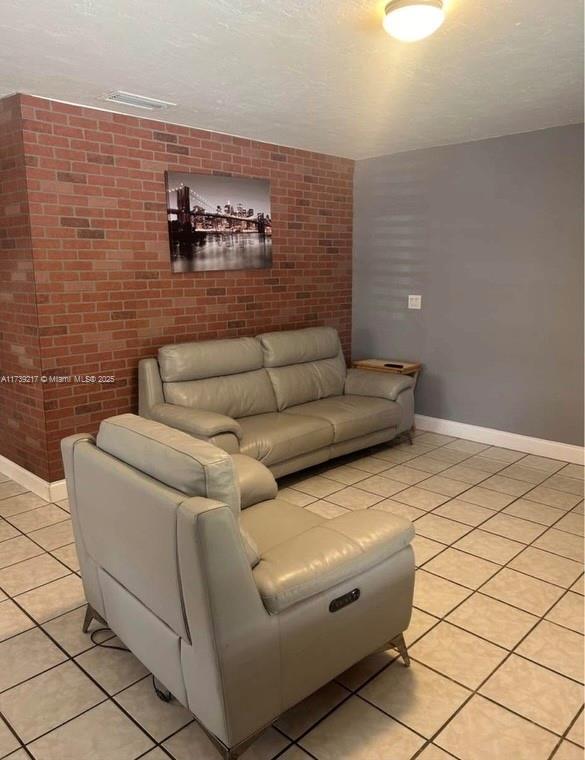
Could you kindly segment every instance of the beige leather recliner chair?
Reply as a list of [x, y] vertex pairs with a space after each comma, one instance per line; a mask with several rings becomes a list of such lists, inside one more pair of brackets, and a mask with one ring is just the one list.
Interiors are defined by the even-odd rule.
[[96, 438], [81, 434], [63, 439], [62, 448], [74, 531], [88, 606], [84, 631], [95, 617], [108, 625], [166, 688], [194, 715], [226, 758], [236, 758], [264, 727], [289, 708], [371, 652], [396, 646], [407, 661], [402, 633], [409, 625], [414, 580], [413, 527], [408, 521], [375, 509], [350, 513], [328, 520], [278, 498], [275, 480], [263, 465], [245, 456], [232, 457], [223, 450], [155, 422], [128, 414], [105, 420]]
[[414, 417], [413, 378], [406, 376], [347, 368], [337, 332], [329, 326], [268, 333], [255, 337], [165, 345], [158, 350], [158, 357], [139, 361], [139, 414], [209, 441], [231, 453], [240, 452], [261, 461], [278, 477], [368, 447], [389, 441], [412, 428]]

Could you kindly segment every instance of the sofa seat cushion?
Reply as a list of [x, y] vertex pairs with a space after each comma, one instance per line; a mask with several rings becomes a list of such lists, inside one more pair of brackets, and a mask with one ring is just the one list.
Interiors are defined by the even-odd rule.
[[268, 465], [279, 463], [300, 455], [328, 446], [333, 442], [333, 429], [329, 421], [322, 418], [301, 416], [301, 414], [268, 413], [238, 419], [242, 432], [242, 437], [240, 441], [240, 453], [248, 455]]
[[361, 396], [343, 395], [314, 401], [289, 408], [283, 414], [291, 416], [301, 415], [305, 417], [313, 417], [325, 420], [333, 427], [335, 443], [345, 441], [384, 429], [396, 427], [399, 423], [401, 412], [400, 406], [394, 402], [379, 398]]
[[[400, 517], [385, 512], [372, 510], [353, 512], [328, 520], [268, 549], [260, 550], [260, 560], [253, 571], [255, 581], [266, 609], [271, 613], [279, 613], [295, 604], [343, 583], [347, 583], [347, 591], [351, 591], [358, 576], [389, 558], [409, 545], [414, 535], [413, 524]], [[361, 594], [367, 594], [368, 588], [359, 588]]]
[[240, 518], [241, 528], [254, 543], [260, 556], [271, 549], [324, 522], [325, 518], [296, 505], [290, 503], [280, 498], [276, 498], [250, 507], [241, 513]]

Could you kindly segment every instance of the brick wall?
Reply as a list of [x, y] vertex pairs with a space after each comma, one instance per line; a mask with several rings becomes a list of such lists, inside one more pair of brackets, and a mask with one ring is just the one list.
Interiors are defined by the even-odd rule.
[[[32, 248], [26, 188], [25, 161], [19, 99], [15, 96], [0, 100], [0, 374], [5, 380], [16, 375], [39, 376], [41, 365]], [[0, 387], [0, 454], [46, 479], [49, 473], [42, 386], [37, 382], [1, 382]]]
[[[49, 480], [62, 477], [59, 440], [74, 431], [94, 431], [102, 417], [136, 409], [136, 373], [138, 358], [155, 355], [158, 346], [169, 342], [256, 334], [261, 331], [327, 324], [337, 328], [349, 357], [351, 305], [352, 193], [353, 161], [163, 123], [21, 96], [22, 127], [37, 301], [42, 371], [53, 374], [114, 374], [115, 385], [47, 384], [43, 387]], [[175, 274], [170, 272], [164, 170], [241, 175], [271, 179], [273, 230], [273, 269]]]

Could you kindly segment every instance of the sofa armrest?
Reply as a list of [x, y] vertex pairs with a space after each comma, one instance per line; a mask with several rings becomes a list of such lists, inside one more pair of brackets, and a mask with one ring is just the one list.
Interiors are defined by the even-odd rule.
[[414, 527], [409, 521], [388, 513], [372, 509], [366, 511], [352, 512], [324, 522], [266, 551], [254, 569], [254, 578], [266, 609], [271, 613], [278, 613], [297, 603], [354, 578], [407, 547], [414, 536]]
[[165, 403], [153, 405], [149, 413], [150, 418], [174, 428], [181, 430], [199, 438], [209, 438], [226, 433], [232, 433], [240, 440], [242, 436], [242, 429], [237, 421], [225, 415], [213, 412]]
[[345, 395], [352, 395], [376, 397], [396, 401], [400, 393], [414, 386], [414, 379], [407, 375], [385, 372], [377, 372], [360, 369], [349, 369], [346, 376], [344, 391]]

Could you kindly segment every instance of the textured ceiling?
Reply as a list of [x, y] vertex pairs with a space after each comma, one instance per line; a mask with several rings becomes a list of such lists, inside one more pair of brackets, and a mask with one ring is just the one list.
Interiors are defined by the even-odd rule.
[[382, 3], [372, 0], [94, 0], [2, 0], [0, 7], [0, 95], [21, 92], [145, 116], [149, 112], [103, 103], [103, 94], [120, 89], [176, 102], [178, 107], [156, 114], [155, 118], [287, 145], [357, 158], [538, 129], [582, 120], [582, 2], [573, 0], [448, 0], [446, 23], [433, 37], [410, 45], [393, 40], [381, 29]]

